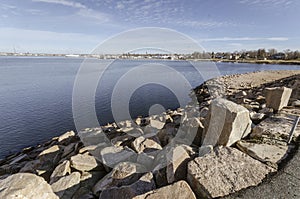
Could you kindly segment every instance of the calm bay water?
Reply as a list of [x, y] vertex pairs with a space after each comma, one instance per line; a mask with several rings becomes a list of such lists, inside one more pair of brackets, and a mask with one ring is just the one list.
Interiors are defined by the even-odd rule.
[[[61, 58], [40, 58], [18, 57], [0, 57], [0, 158], [11, 153], [16, 152], [25, 147], [34, 145], [41, 143], [65, 132], [71, 130], [75, 130], [72, 112], [72, 94], [75, 78], [83, 59]], [[167, 65], [179, 72], [188, 80], [192, 87], [195, 87], [204, 81], [189, 62], [181, 61], [141, 61], [117, 60], [106, 70], [98, 86], [95, 99], [97, 115], [101, 124], [113, 121], [110, 100], [114, 86], [119, 79], [121, 77], [134, 67], [151, 62]], [[140, 88], [134, 92], [129, 103], [131, 117], [135, 117], [139, 115], [147, 115], [150, 107], [154, 104], [162, 104], [166, 109], [170, 108], [173, 109], [178, 107], [179, 103], [175, 96], [168, 88], [154, 84], [148, 84]], [[243, 73], [262, 70], [300, 70], [300, 66], [286, 65], [269, 65], [226, 63], [216, 63], [221, 74], [232, 74]], [[93, 59], [89, 61], [89, 68], [91, 73], [106, 62], [111, 61]], [[166, 73], [165, 78], [172, 80], [172, 73]]]

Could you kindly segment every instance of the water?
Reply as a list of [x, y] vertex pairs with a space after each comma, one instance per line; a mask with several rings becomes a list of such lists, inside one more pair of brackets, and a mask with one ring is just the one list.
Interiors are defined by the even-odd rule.
[[[83, 59], [77, 58], [47, 58], [11, 57], [0, 57], [0, 158], [11, 153], [16, 152], [25, 147], [35, 145], [70, 130], [75, 130], [72, 112], [72, 94], [75, 78]], [[102, 124], [113, 121], [110, 100], [114, 86], [122, 76], [137, 66], [149, 63], [149, 61], [141, 61], [117, 60], [103, 73], [103, 77], [99, 83], [95, 97], [96, 110], [99, 121]], [[173, 109], [179, 106], [179, 102], [174, 94], [167, 87], [153, 83], [145, 85], [136, 90], [131, 97], [129, 103], [130, 113], [133, 118], [139, 115], [147, 115], [150, 107], [155, 104], [159, 104], [163, 105], [165, 109], [169, 108]], [[300, 66], [284, 65], [268, 65], [250, 64], [216, 63], [221, 74], [231, 74], [242, 73], [261, 70], [300, 70]], [[184, 78], [188, 80], [192, 87], [195, 87], [203, 82], [203, 78], [199, 76], [194, 68], [189, 62], [181, 61], [154, 61], [155, 63], [167, 65], [171, 67], [182, 74]], [[111, 61], [92, 59], [88, 61], [88, 70], [87, 77], [96, 72], [104, 63], [108, 63]], [[171, 72], [159, 73], [159, 67], [152, 70], [173, 84], [181, 84], [180, 80], [173, 78], [175, 73]], [[147, 78], [149, 74], [140, 74], [137, 79]]]

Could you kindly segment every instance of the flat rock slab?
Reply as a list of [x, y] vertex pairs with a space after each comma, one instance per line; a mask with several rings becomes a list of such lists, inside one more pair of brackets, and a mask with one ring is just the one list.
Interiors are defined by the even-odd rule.
[[78, 172], [74, 172], [69, 175], [61, 178], [57, 181], [51, 185], [52, 190], [60, 197], [58, 198], [70, 198], [76, 191], [79, 187], [81, 174]]
[[241, 141], [237, 142], [237, 147], [242, 151], [254, 158], [260, 161], [265, 162], [280, 163], [281, 159], [282, 160], [286, 157], [288, 150], [288, 146], [276, 145], [264, 144], [260, 144], [252, 143], [244, 141]]
[[156, 188], [152, 173], [147, 173], [144, 175], [139, 179], [135, 182], [129, 185], [125, 186], [118, 187], [114, 187], [107, 189], [103, 190], [100, 195], [99, 199], [105, 199], [109, 198], [114, 199], [124, 199], [133, 198], [133, 197], [147, 192]]
[[242, 152], [237, 149], [232, 148], [228, 147], [217, 147], [213, 153], [208, 154], [205, 156], [196, 158], [188, 164], [188, 174], [187, 178], [189, 183], [191, 187], [197, 195], [199, 197], [209, 198], [222, 197], [251, 186], [255, 186], [262, 182], [268, 173], [276, 171], [274, 169], [254, 159]]
[[105, 176], [99, 181], [94, 185], [93, 190], [94, 194], [96, 195], [100, 192], [106, 189], [109, 189], [113, 187], [125, 186], [133, 183], [138, 179], [139, 179], [141, 175], [139, 172], [140, 171], [142, 166], [140, 165], [128, 162], [123, 162], [115, 166], [113, 170]]
[[2, 199], [6, 199], [17, 198], [19, 199], [28, 198], [53, 199], [58, 199], [58, 198], [54, 193], [52, 190], [50, 185], [41, 177], [37, 176], [33, 174], [25, 173], [20, 173], [9, 176], [3, 180], [0, 180], [0, 198]]
[[[277, 115], [266, 119], [254, 128], [252, 134], [251, 132], [251, 137], [261, 137], [265, 136], [278, 139], [282, 139], [287, 140], [288, 137], [293, 125], [294, 121], [294, 117], [289, 117], [285, 115]], [[294, 136], [296, 136], [296, 137], [300, 135], [300, 126], [299, 124], [295, 131]]]
[[55, 168], [50, 177], [50, 184], [51, 184], [58, 180], [58, 179], [71, 173], [70, 162], [71, 161], [66, 160], [60, 164]]
[[77, 154], [79, 155], [72, 156], [71, 159], [71, 166], [79, 171], [89, 171], [97, 167], [98, 165], [98, 164], [95, 158], [92, 156], [85, 154]]
[[132, 199], [196, 199], [196, 197], [195, 195], [186, 181], [179, 181], [175, 183], [158, 189], [150, 191], [144, 194], [135, 197]]

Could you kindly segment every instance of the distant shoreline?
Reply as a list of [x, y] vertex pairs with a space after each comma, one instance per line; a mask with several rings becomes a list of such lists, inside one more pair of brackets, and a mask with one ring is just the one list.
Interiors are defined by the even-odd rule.
[[300, 60], [250, 60], [241, 60], [221, 59], [165, 59], [145, 58], [134, 59], [132, 58], [105, 58], [107, 59], [96, 57], [93, 55], [81, 55], [77, 56], [59, 55], [50, 55], [46, 54], [48, 55], [40, 55], [36, 56], [32, 55], [0, 55], [0, 57], [20, 57], [37, 58], [41, 58], [45, 57], [50, 58], [80, 58], [84, 59], [85, 58], [98, 59], [102, 59], [104, 60], [109, 59], [130, 60], [151, 60], [158, 61], [156, 60], [171, 61], [193, 61], [197, 62], [198, 61], [202, 62], [231, 63], [239, 63], [260, 64], [272, 64], [277, 65], [275, 64], [282, 65], [300, 65]]
[[192, 61], [209, 61], [225, 63], [241, 63], [258, 64], [270, 64], [287, 65], [300, 65], [300, 60], [237, 60], [219, 59], [198, 59], [196, 60], [189, 60]]

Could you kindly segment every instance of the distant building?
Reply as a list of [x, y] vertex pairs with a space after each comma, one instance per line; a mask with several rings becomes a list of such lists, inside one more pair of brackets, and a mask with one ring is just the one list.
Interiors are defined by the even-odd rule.
[[282, 60], [286, 59], [286, 54], [284, 53], [277, 53], [273, 55], [269, 58], [272, 59], [278, 60]]

